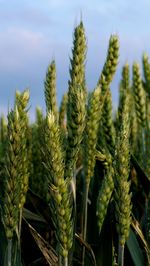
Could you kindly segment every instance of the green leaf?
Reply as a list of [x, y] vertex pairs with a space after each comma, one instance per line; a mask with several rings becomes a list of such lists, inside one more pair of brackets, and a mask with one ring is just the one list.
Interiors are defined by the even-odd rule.
[[147, 196], [149, 195], [150, 187], [150, 181], [142, 168], [140, 164], [137, 160], [133, 154], [131, 156], [131, 161], [137, 173], [139, 180], [146, 195]]
[[90, 264], [90, 266], [92, 261], [92, 265], [94, 266], [98, 265], [96, 264], [96, 260], [95, 255], [91, 247], [87, 242], [83, 240], [81, 236], [80, 236], [76, 233], [75, 232], [75, 237], [78, 242], [79, 242], [81, 246], [84, 246], [86, 250], [86, 254], [85, 254], [87, 257], [87, 253], [91, 259]]
[[1, 220], [0, 223], [0, 265], [3, 265], [4, 261], [5, 254], [7, 246], [7, 240], [5, 234], [4, 226], [3, 225]]
[[38, 213], [38, 215], [25, 208], [23, 208], [23, 217], [28, 220], [31, 220], [39, 222], [47, 223], [45, 219], [40, 215]]
[[17, 235], [14, 232], [14, 235], [12, 239], [8, 239], [7, 241], [7, 245], [5, 251], [3, 260], [3, 264], [1, 265], [8, 266], [8, 265], [15, 266], [20, 266], [22, 265], [21, 254], [21, 249]]
[[36, 194], [30, 189], [29, 189], [27, 194], [27, 198], [30, 203], [31, 203], [34, 208], [35, 212], [39, 214], [38, 215], [42, 216], [47, 223], [51, 225], [51, 228], [54, 228], [53, 223], [51, 217], [52, 217], [49, 206], [48, 205], [45, 201]]
[[55, 251], [49, 243], [35, 230], [36, 229], [32, 227], [30, 223], [26, 222], [28, 221], [24, 219], [25, 223], [28, 225], [30, 232], [36, 243], [43, 255], [45, 259], [48, 264], [48, 265], [53, 266], [59, 265], [58, 264], [58, 259], [57, 255]]
[[127, 241], [127, 246], [133, 261], [135, 266], [141, 266], [145, 265], [145, 257], [144, 259], [143, 251], [141, 249], [135, 234], [132, 229], [130, 229], [130, 233], [129, 237]]

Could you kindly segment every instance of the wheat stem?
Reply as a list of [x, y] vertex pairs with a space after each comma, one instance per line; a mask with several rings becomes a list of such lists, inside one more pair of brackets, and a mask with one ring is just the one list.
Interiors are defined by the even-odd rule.
[[[88, 197], [89, 185], [85, 185], [84, 197], [83, 202], [83, 219], [82, 232], [84, 242], [86, 240], [87, 230], [87, 223], [88, 207]], [[82, 253], [82, 265], [84, 265], [85, 255], [85, 246], [83, 246]]]
[[19, 218], [19, 226], [18, 230], [19, 242], [18, 244], [20, 244], [21, 234], [22, 218], [22, 208], [20, 209]]
[[59, 253], [58, 260], [58, 266], [62, 266], [62, 257]]
[[65, 257], [64, 260], [63, 266], [68, 266], [68, 257]]
[[122, 247], [122, 244], [121, 246], [119, 242], [118, 255], [118, 266], [124, 266], [124, 244]]
[[6, 265], [11, 266], [12, 265], [11, 260], [12, 262], [12, 239], [8, 239], [8, 248], [7, 253], [8, 251], [7, 256], [8, 264]]

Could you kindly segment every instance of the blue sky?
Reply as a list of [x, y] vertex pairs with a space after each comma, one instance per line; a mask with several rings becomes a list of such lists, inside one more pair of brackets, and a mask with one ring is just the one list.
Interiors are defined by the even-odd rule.
[[145, 50], [150, 56], [150, 0], [134, 0], [130, 1], [116, 0], [79, 0], [74, 1], [68, 0], [21, 0], [0, 0], [0, 113], [6, 113], [9, 106], [13, 105], [15, 90], [22, 90], [29, 86], [31, 95], [30, 100], [30, 114], [33, 119], [35, 107], [39, 104], [45, 111], [44, 96], [44, 88], [43, 84], [47, 67], [54, 57], [56, 61], [57, 71], [57, 86], [58, 104], [63, 94], [67, 89], [67, 84], [69, 77], [68, 71], [69, 67], [69, 56], [71, 56], [71, 52], [73, 32], [74, 27], [80, 22], [80, 18], [82, 17], [86, 32], [88, 47], [86, 67], [86, 72], [87, 82], [89, 89], [94, 88], [96, 84], [106, 56], [109, 38], [111, 34], [118, 34], [120, 41], [120, 51], [119, 66], [111, 87], [114, 105], [117, 106], [118, 94], [118, 85], [120, 78], [121, 66], [128, 61], [132, 65], [133, 61], [141, 61], [142, 54]]

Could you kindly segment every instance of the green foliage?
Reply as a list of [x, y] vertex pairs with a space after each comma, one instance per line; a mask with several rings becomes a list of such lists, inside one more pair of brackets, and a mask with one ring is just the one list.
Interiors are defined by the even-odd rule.
[[28, 118], [29, 91], [16, 92], [14, 108], [8, 114], [7, 121], [3, 115], [0, 120], [0, 238], [0, 264], [12, 266], [27, 265], [54, 265], [64, 266], [73, 265], [100, 266], [117, 265], [122, 266], [131, 265], [139, 266], [150, 265], [150, 142], [150, 65], [148, 55], [144, 54], [142, 59], [143, 77], [140, 72], [140, 67], [138, 63], [133, 63], [132, 74], [132, 85], [130, 79], [130, 68], [127, 63], [123, 66], [119, 92], [119, 105], [114, 120], [111, 90], [111, 83], [117, 67], [119, 55], [119, 39], [115, 34], [110, 37], [107, 56], [96, 88], [89, 92], [87, 90], [85, 74], [85, 68], [87, 44], [83, 23], [81, 21], [74, 31], [72, 54], [70, 61], [70, 77], [68, 83], [68, 91], [64, 94], [59, 109], [57, 103], [56, 94], [56, 65], [53, 60], [48, 67], [44, 83], [44, 92], [46, 107], [46, 118], [40, 108], [36, 108], [36, 121], [31, 124]]
[[44, 166], [41, 162], [45, 161], [44, 160], [44, 156], [43, 152], [41, 148], [43, 146], [44, 130], [44, 117], [42, 111], [38, 106], [36, 109], [36, 120], [34, 124], [35, 125], [32, 125], [30, 140], [29, 146], [31, 155], [30, 162], [30, 188], [36, 193], [46, 200], [48, 199], [48, 185], [47, 180], [45, 176], [45, 170]]

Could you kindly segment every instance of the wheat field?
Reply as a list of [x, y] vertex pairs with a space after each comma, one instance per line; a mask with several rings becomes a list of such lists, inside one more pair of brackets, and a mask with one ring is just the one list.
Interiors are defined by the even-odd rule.
[[119, 86], [119, 101], [118, 108], [114, 114], [112, 98], [111, 84], [119, 63], [119, 36], [115, 35], [110, 36], [105, 62], [93, 89], [89, 91], [87, 87], [86, 76], [86, 64], [87, 42], [84, 26], [82, 20], [74, 30], [72, 53], [70, 63], [68, 87], [59, 107], [57, 103], [57, 90], [56, 86], [57, 66], [54, 60], [49, 64], [45, 77], [43, 95], [45, 102], [46, 116], [38, 106], [36, 110], [36, 120], [31, 124], [29, 115], [30, 97], [30, 91], [26, 89], [22, 92], [16, 91], [13, 108], [8, 113], [6, 117], [1, 114], [0, 121], [0, 239], [0, 265], [9, 266], [39, 265], [64, 266], [75, 265], [96, 266], [135, 266], [150, 265], [150, 126], [150, 62], [147, 54], [143, 54], [141, 62], [133, 62], [131, 67], [127, 62], [122, 69], [122, 74]]

